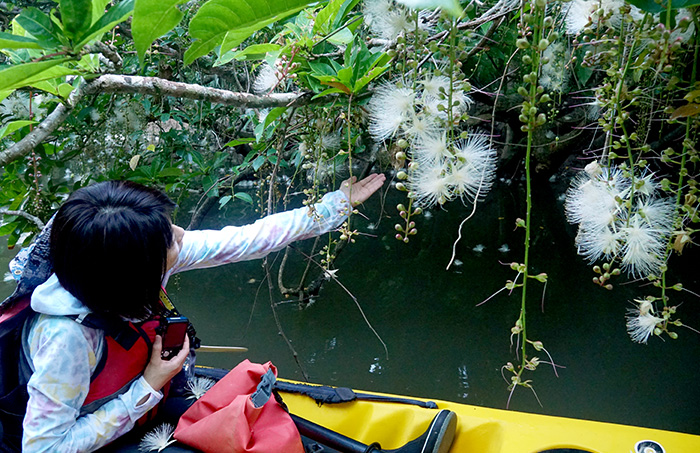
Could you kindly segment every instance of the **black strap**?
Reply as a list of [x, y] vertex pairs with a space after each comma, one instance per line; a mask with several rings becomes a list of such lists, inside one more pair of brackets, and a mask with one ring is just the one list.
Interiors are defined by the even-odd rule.
[[410, 404], [425, 408], [436, 409], [438, 405], [431, 401], [423, 401], [409, 398], [394, 396], [378, 395], [356, 392], [348, 387], [334, 387], [319, 385], [312, 385], [277, 381], [275, 385], [277, 389], [283, 392], [302, 394], [313, 398], [318, 404], [329, 403], [333, 404], [353, 401], [357, 399], [371, 401], [377, 401]]

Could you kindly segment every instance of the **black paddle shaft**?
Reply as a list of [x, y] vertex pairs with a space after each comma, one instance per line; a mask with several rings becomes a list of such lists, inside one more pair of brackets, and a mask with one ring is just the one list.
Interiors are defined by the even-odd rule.
[[300, 433], [302, 435], [321, 443], [326, 446], [345, 453], [360, 453], [381, 452], [379, 443], [374, 443], [367, 445], [324, 427], [308, 420], [302, 418], [293, 414], [290, 414]]
[[456, 426], [456, 416], [454, 412], [447, 410], [441, 410], [433, 419], [428, 429], [420, 436], [395, 450], [381, 450], [381, 446], [377, 442], [367, 445], [317, 424], [292, 414], [290, 414], [300, 433], [300, 434], [328, 447], [344, 453], [447, 453], [455, 436]]

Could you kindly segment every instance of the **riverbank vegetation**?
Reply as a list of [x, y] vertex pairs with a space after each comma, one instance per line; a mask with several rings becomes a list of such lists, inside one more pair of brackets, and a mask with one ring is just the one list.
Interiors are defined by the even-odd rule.
[[[638, 298], [618, 302], [630, 306], [626, 325], [632, 341], [641, 343], [696, 333], [682, 322], [683, 302], [699, 297], [669, 274], [676, 255], [692, 250], [698, 226], [698, 133], [700, 110], [698, 0], [447, 1], [431, 0], [332, 0], [325, 2], [258, 0], [65, 0], [0, 2], [0, 190], [1, 235], [7, 236], [10, 247], [28, 245], [69, 192], [98, 180], [127, 179], [159, 187], [189, 211], [176, 212], [176, 222], [194, 227], [208, 211], [236, 203], [253, 206], [262, 215], [296, 204], [311, 205], [343, 179], [379, 170], [393, 176], [390, 190], [405, 192], [405, 201], [370, 216], [389, 217], [397, 241], [408, 242], [420, 232], [423, 214], [461, 202], [476, 211], [497, 177], [522, 184], [526, 208], [511, 224], [522, 232], [524, 255], [509, 265], [514, 275], [492, 297], [517, 297], [519, 309], [510, 334], [514, 357], [501, 369], [511, 395], [518, 386], [533, 389], [529, 373], [545, 363], [557, 374], [556, 345], [544, 345], [528, 331], [527, 313], [545, 297], [549, 272], [535, 272], [530, 258], [532, 209], [545, 209], [532, 184], [556, 175], [570, 178], [564, 213], [578, 232], [572, 244], [591, 266], [591, 275], [581, 275], [582, 283], [614, 295], [616, 284], [631, 282], [639, 286]], [[356, 230], [351, 219], [337, 233], [317, 242], [309, 252], [284, 251], [275, 290], [304, 306], [332, 278], [338, 253], [367, 232]], [[293, 285], [282, 278], [288, 258], [308, 262], [302, 277]], [[461, 240], [461, 232], [445, 232]]]

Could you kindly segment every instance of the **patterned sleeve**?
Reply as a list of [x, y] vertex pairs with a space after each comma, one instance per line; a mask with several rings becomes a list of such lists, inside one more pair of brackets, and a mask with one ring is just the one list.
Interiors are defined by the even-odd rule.
[[192, 269], [216, 266], [227, 263], [261, 258], [293, 242], [320, 235], [336, 228], [348, 217], [350, 206], [344, 194], [340, 190], [325, 195], [320, 203], [316, 204], [314, 210], [304, 207], [268, 216], [258, 220], [252, 224], [241, 226], [231, 226], [218, 230], [186, 231], [183, 240], [183, 245], [176, 263], [169, 274]]
[[159, 402], [162, 396], [159, 392], [155, 392], [142, 377], [135, 381], [125, 393], [108, 402], [92, 413], [80, 417], [80, 409], [89, 391], [90, 379], [98, 360], [95, 351], [101, 349], [102, 338], [99, 331], [82, 326], [67, 318], [60, 316], [39, 315], [27, 335], [27, 343], [34, 370], [27, 386], [29, 397], [23, 428], [23, 452], [39, 452], [58, 451], [65, 452], [92, 451], [108, 443], [129, 431], [138, 419]]

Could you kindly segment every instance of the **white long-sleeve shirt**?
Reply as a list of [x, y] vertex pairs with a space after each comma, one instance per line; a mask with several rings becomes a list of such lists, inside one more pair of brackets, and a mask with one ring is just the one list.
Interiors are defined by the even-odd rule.
[[[24, 421], [23, 452], [59, 451], [64, 452], [94, 451], [131, 430], [137, 420], [161, 401], [162, 394], [152, 389], [142, 376], [135, 381], [126, 392], [104, 404], [92, 413], [81, 415], [80, 411], [89, 390], [90, 380], [103, 351], [104, 335], [102, 331], [84, 326], [65, 316], [89, 313], [89, 309], [62, 287], [53, 274], [48, 281], [36, 288], [32, 295], [31, 306], [39, 314], [25, 328], [23, 348], [33, 372], [27, 386], [29, 400]], [[245, 226], [231, 226], [218, 230], [186, 231], [177, 261], [164, 277], [163, 286], [172, 274], [188, 270], [211, 267], [233, 262], [260, 258], [295, 241], [317, 236], [338, 227], [348, 217], [350, 206], [342, 191], [328, 193], [316, 207], [313, 216], [308, 208], [301, 208], [269, 216]]]

